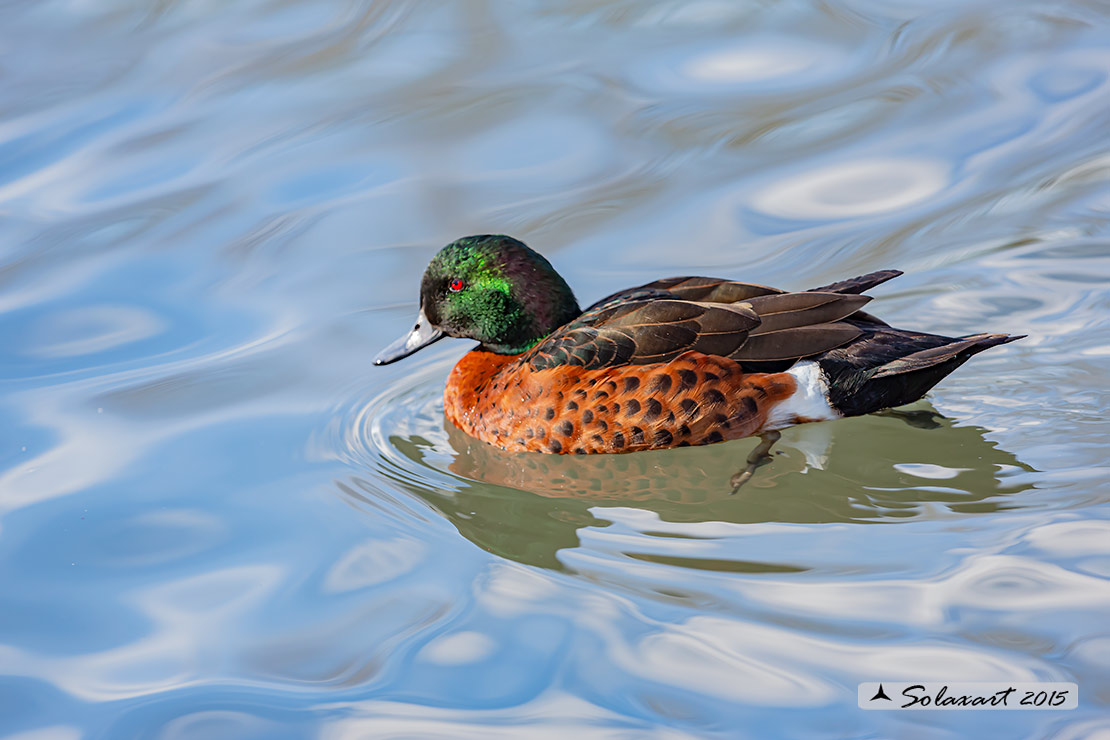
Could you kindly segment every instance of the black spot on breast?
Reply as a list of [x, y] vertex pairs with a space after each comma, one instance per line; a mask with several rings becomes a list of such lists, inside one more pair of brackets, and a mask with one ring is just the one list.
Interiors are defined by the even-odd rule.
[[549, 448], [551, 452], [558, 453], [562, 453], [562, 443], [557, 440], [552, 440], [549, 444]]
[[541, 427], [536, 429], [536, 437], [539, 439], [544, 439], [546, 436], [546, 432], [544, 428]]
[[595, 407], [597, 414], [604, 414], [608, 413], [609, 409], [607, 405], [603, 404], [600, 404]]
[[557, 432], [565, 436], [571, 436], [574, 432], [574, 425], [570, 420], [566, 420], [559, 423], [556, 427]]
[[714, 373], [710, 372], [704, 372], [704, 378], [708, 381], [714, 381], [719, 380], [720, 376]]
[[588, 424], [593, 422], [594, 418], [594, 413], [592, 409], [587, 409], [583, 412], [582, 419], [583, 423]]
[[620, 449], [624, 448], [626, 443], [624, 435], [620, 432], [616, 432], [612, 437], [611, 441], [614, 448], [616, 449]]
[[532, 428], [528, 428], [525, 430], [525, 434], [526, 438], [530, 439], [534, 437], [535, 433], [533, 429]]
[[566, 403], [566, 408], [571, 411], [575, 411], [579, 409], [579, 404], [573, 400]]
[[697, 382], [697, 375], [694, 371], [686, 369], [680, 369], [678, 372], [680, 380], [680, 390], [687, 390], [693, 388]]
[[673, 435], [667, 430], [660, 429], [655, 432], [653, 436], [653, 444], [660, 446], [670, 446], [673, 442]]
[[578, 447], [573, 450], [574, 455], [575, 454], [580, 454], [578, 455], [587, 454], [586, 450], [580, 447]]
[[579, 398], [584, 399], [587, 397], [588, 393], [585, 389], [577, 389], [574, 391], [574, 395]]
[[600, 400], [605, 399], [609, 397], [609, 393], [599, 390], [593, 396], [593, 400]]
[[549, 421], [553, 419], [555, 415], [555, 411], [553, 407], [548, 407], [544, 414], [544, 418]]
[[631, 376], [625, 378], [624, 383], [624, 390], [626, 393], [635, 391], [640, 385], [640, 379], [637, 377]]
[[597, 434], [591, 435], [591, 440], [595, 443], [600, 445], [604, 444], [604, 440], [602, 436]]
[[689, 417], [695, 415], [699, 407], [698, 403], [692, 399], [686, 398], [680, 402], [680, 406], [684, 413]]
[[690, 436], [690, 428], [685, 424], [681, 424], [678, 429], [679, 436]]
[[710, 444], [720, 442], [724, 440], [723, 435], [718, 431], [714, 429], [706, 438], [706, 443]]
[[641, 404], [635, 399], [630, 399], [626, 401], [625, 408], [626, 416], [632, 416], [640, 412]]
[[755, 400], [750, 396], [742, 396], [741, 402], [746, 413], [753, 416], [758, 413], [758, 406]]
[[684, 440], [679, 442], [676, 446], [677, 447], [687, 447], [691, 446], [689, 441]]
[[651, 392], [665, 393], [672, 387], [672, 380], [669, 374], [660, 374], [653, 376], [649, 390]]
[[619, 403], [613, 403], [612, 407], [614, 415], [615, 414], [619, 414], [621, 409], [621, 404]]
[[708, 404], [725, 403], [725, 397], [718, 389], [707, 389], [702, 396], [703, 400]]
[[643, 430], [638, 427], [634, 426], [630, 428], [630, 437], [633, 444], [643, 444], [645, 439]]
[[608, 425], [606, 421], [602, 420], [598, 420], [598, 422], [597, 422], [601, 429], [601, 431], [605, 431], [608, 429]]
[[604, 382], [604, 387], [611, 393], [616, 391], [616, 383], [612, 380], [608, 380]]
[[658, 418], [662, 411], [662, 404], [654, 398], [649, 398], [646, 402], [646, 408], [643, 418], [648, 421]]

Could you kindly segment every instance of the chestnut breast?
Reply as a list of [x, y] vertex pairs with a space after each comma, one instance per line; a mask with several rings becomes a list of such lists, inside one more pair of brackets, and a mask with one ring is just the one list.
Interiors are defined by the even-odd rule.
[[469, 435], [507, 450], [553, 453], [617, 453], [712, 443], [750, 436], [760, 430], [770, 408], [795, 392], [795, 379], [787, 373], [743, 373], [737, 361], [690, 351], [666, 363], [624, 366], [589, 370], [570, 365], [534, 371], [516, 357], [475, 350], [463, 357], [450, 374], [445, 391], [445, 413], [450, 421]]

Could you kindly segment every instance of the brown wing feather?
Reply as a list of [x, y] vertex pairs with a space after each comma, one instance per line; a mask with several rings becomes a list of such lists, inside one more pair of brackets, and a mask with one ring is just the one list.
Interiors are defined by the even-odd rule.
[[611, 295], [590, 307], [581, 317], [543, 340], [526, 355], [530, 366], [537, 370], [565, 364], [593, 368], [666, 362], [689, 350], [749, 362], [793, 360], [831, 350], [855, 339], [862, 330], [842, 320], [867, 316], [858, 310], [871, 299], [857, 293], [900, 274], [896, 271], [879, 271], [803, 293], [788, 293], [768, 286], [704, 277], [678, 277], [663, 279]]
[[839, 322], [791, 328], [755, 336], [749, 336], [743, 347], [728, 356], [742, 363], [748, 361], [792, 360], [824, 352], [850, 342], [861, 334], [862, 330], [847, 323]]
[[749, 330], [759, 325], [760, 318], [749, 307], [666, 299], [621, 305], [599, 311], [588, 325], [568, 326], [545, 339], [528, 353], [527, 360], [532, 368], [537, 370], [560, 365], [580, 365], [588, 368], [669, 361], [684, 352], [692, 350], [724, 357], [741, 347]]
[[803, 292], [805, 293], [789, 293], [759, 297], [746, 302], [760, 316], [761, 322], [759, 327], [751, 331], [752, 336], [798, 327], [835, 322], [852, 314], [872, 299], [868, 296], [848, 295], [833, 293]]
[[903, 274], [901, 270], [881, 270], [840, 281], [813, 289], [809, 292], [825, 292], [849, 294], [860, 294], [880, 284]]
[[729, 304], [747, 300], [760, 296], [783, 293], [784, 291], [767, 286], [706, 277], [672, 277], [646, 284], [641, 288], [649, 290], [661, 290], [666, 291], [679, 298], [692, 301]]

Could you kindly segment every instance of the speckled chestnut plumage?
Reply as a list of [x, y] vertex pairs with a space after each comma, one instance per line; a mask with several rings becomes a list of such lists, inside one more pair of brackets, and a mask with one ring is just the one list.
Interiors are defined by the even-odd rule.
[[507, 450], [560, 453], [619, 453], [650, 449], [705, 444], [751, 436], [762, 427], [770, 407], [794, 393], [796, 382], [786, 373], [744, 373], [736, 361], [690, 351], [667, 363], [587, 370], [579, 367], [536, 369], [494, 353], [475, 351], [465, 355], [449, 375], [445, 392], [445, 412], [449, 421], [472, 436]]

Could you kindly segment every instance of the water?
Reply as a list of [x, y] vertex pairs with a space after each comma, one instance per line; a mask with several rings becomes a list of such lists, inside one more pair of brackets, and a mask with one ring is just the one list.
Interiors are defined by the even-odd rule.
[[[0, 6], [0, 737], [33, 740], [92, 738], [706, 738], [983, 737], [1084, 739], [1110, 736], [1110, 511], [1105, 456], [1110, 248], [1110, 8], [1100, 2], [673, 2], [484, 3], [43, 0]], [[874, 310], [897, 325], [957, 334], [988, 330], [1030, 335], [976, 358], [903, 416], [876, 416], [792, 429], [743, 494], [728, 497], [726, 484], [754, 443], [585, 459], [505, 455], [445, 427], [440, 396], [445, 374], [468, 343], [444, 342], [388, 369], [370, 367], [375, 352], [410, 326], [420, 271], [435, 249], [461, 234], [511, 232], [547, 254], [586, 303], [621, 287], [672, 274], [711, 274], [799, 289], [885, 267], [908, 273], [875, 291]], [[857, 682], [879, 680], [1076, 681], [1082, 701], [1074, 712], [863, 713], [854, 706]]]

